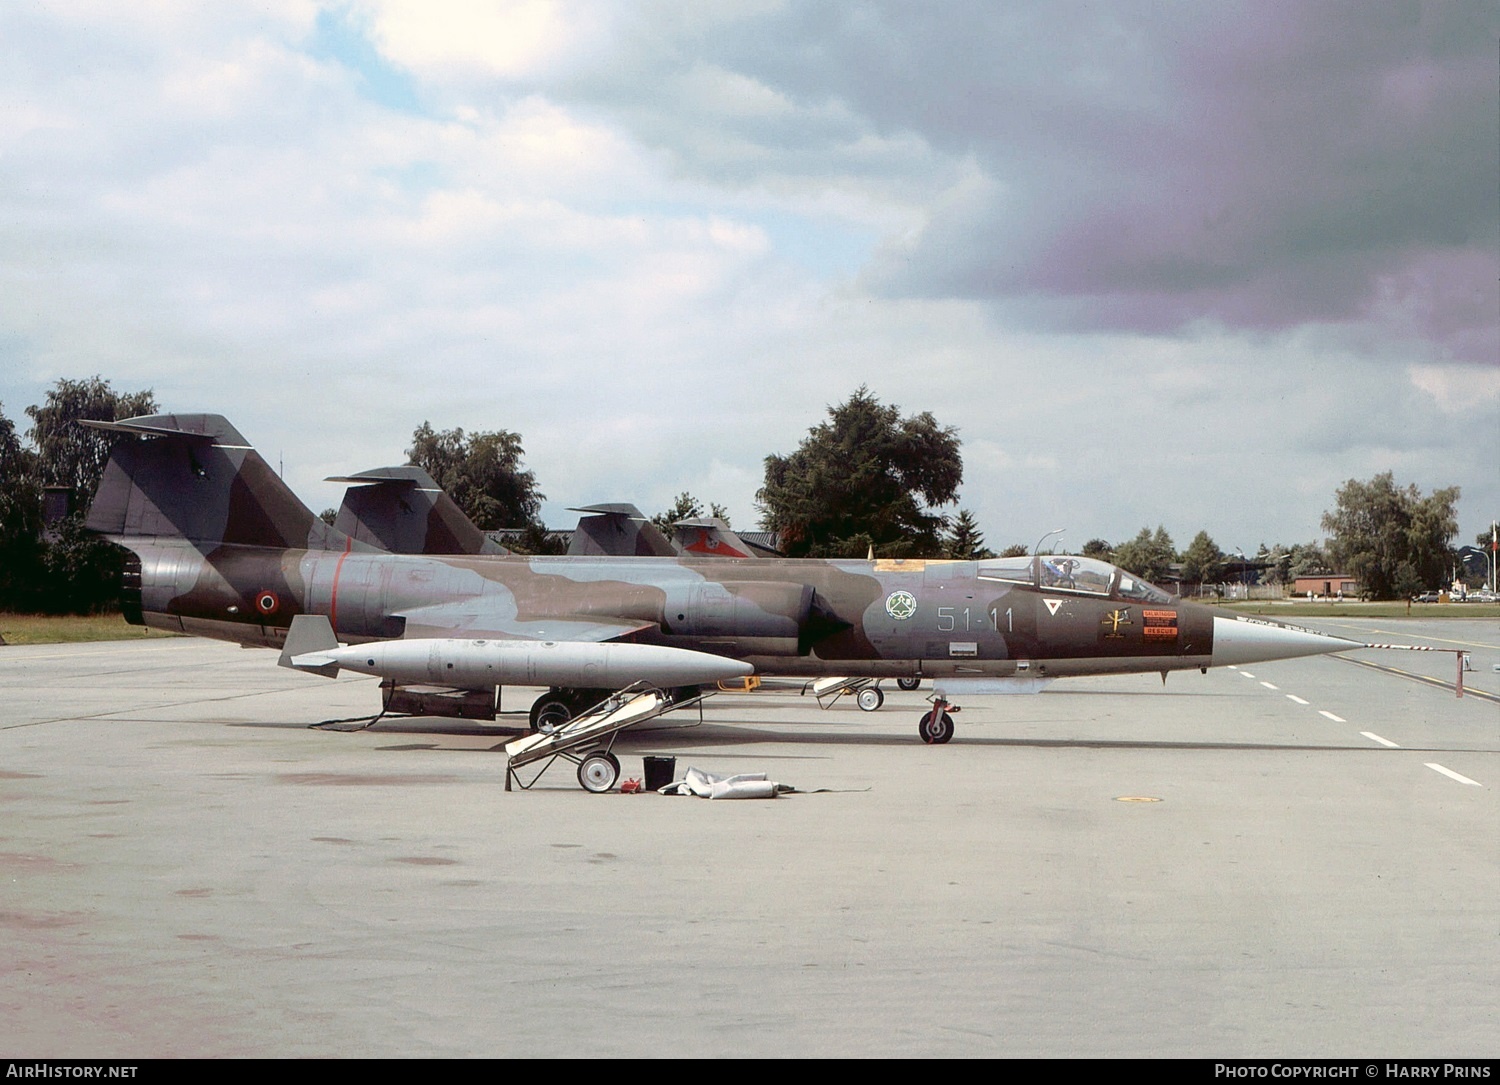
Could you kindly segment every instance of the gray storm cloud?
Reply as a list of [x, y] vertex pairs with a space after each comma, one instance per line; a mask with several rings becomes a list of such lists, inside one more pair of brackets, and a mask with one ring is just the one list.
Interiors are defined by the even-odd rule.
[[[732, 33], [694, 37], [692, 51], [650, 47], [663, 69], [712, 63], [760, 88], [783, 108], [714, 116], [715, 133], [703, 132], [691, 107], [667, 115], [599, 71], [590, 90], [641, 116], [643, 134], [678, 153], [684, 166], [730, 184], [799, 175], [810, 152], [823, 170], [866, 137], [890, 141], [913, 134], [938, 152], [973, 162], [981, 176], [932, 201], [922, 230], [888, 242], [867, 270], [866, 284], [889, 295], [983, 299], [1000, 302], [1013, 317], [1057, 328], [1167, 332], [1202, 319], [1262, 331], [1312, 322], [1372, 321], [1431, 339], [1439, 356], [1493, 363], [1500, 221], [1495, 194], [1497, 106], [1495, 52], [1500, 16], [1493, 4], [1003, 5], [979, 4], [924, 8], [900, 4], [794, 4], [736, 23]], [[667, 94], [674, 83], [664, 79], [649, 94]]]

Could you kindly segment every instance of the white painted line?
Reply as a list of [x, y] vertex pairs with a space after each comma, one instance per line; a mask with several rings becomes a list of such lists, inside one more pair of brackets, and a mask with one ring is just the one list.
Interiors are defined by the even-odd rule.
[[1240, 673], [1245, 677], [1254, 679], [1252, 678], [1256, 677], [1250, 672], [1241, 671]]
[[1389, 748], [1400, 748], [1398, 744], [1390, 741], [1372, 732], [1362, 730], [1361, 735], [1371, 740], [1381, 744]]
[[1349, 721], [1331, 712], [1324, 710], [1319, 710], [1319, 714], [1334, 722], [1345, 723]]
[[1287, 694], [1287, 698], [1300, 705], [1309, 705], [1309, 702], [1295, 695]]
[[1474, 786], [1483, 786], [1476, 781], [1444, 767], [1436, 763], [1425, 763], [1427, 767], [1433, 770], [1451, 778], [1461, 783]]
[[1278, 687], [1271, 683], [1265, 681], [1261, 681], [1260, 684], [1264, 687], [1271, 690], [1278, 690]]

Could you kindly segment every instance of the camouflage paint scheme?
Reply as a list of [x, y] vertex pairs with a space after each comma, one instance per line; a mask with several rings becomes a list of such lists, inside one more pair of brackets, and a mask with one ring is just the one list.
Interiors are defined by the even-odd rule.
[[379, 468], [346, 476], [334, 476], [325, 481], [350, 483], [333, 525], [338, 531], [389, 552], [411, 554], [506, 554], [510, 551], [486, 536], [423, 468], [412, 465]]
[[575, 557], [600, 556], [675, 557], [676, 551], [672, 544], [652, 522], [634, 505], [626, 503], [609, 503], [581, 507], [569, 510], [587, 514], [580, 519], [570, 541], [567, 554]]
[[[707, 557], [550, 557], [392, 554], [324, 524], [301, 503], [226, 419], [216, 415], [161, 415], [93, 425], [137, 436], [116, 445], [89, 515], [88, 527], [128, 547], [138, 558], [128, 617], [156, 628], [279, 648], [295, 615], [325, 615], [343, 642], [398, 638], [505, 638], [665, 645], [742, 659], [767, 675], [1029, 679], [1208, 667], [1214, 661], [1215, 613], [1206, 607], [1176, 599], [1113, 567], [1086, 559], [1045, 557], [973, 562], [770, 559], [735, 560]], [[1326, 637], [1328, 645], [1304, 645], [1259, 659], [1337, 650], [1353, 645]]]

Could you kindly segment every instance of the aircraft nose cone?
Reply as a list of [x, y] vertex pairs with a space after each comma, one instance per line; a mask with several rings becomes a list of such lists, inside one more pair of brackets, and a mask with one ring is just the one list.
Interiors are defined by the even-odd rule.
[[1214, 619], [1211, 666], [1234, 665], [1336, 652], [1362, 647], [1361, 643], [1332, 636], [1261, 621], [1215, 615]]

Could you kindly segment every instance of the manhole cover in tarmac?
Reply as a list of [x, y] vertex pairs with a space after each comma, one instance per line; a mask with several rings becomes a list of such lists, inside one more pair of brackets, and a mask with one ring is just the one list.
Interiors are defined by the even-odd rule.
[[1154, 803], [1163, 801], [1161, 798], [1148, 796], [1118, 796], [1114, 801], [1129, 803]]

